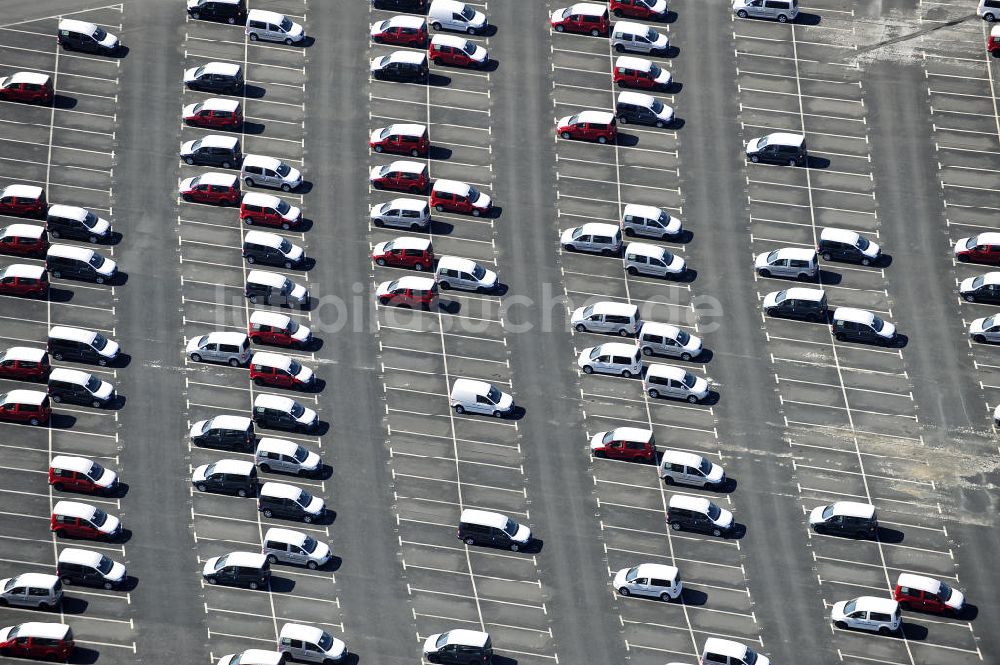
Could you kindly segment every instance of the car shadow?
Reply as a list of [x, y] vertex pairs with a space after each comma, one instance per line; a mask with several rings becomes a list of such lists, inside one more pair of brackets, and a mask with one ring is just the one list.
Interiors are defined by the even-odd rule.
[[304, 48], [309, 48], [314, 45], [316, 40], [313, 36], [307, 35], [297, 44], [287, 45], [285, 46]]
[[105, 285], [112, 286], [124, 286], [128, 282], [129, 278], [129, 274], [123, 271], [119, 270], [115, 273], [113, 278], [106, 280]]
[[439, 298], [438, 307], [443, 311], [449, 314], [458, 314], [461, 310], [461, 305], [458, 301], [452, 300], [447, 300], [443, 298]]
[[685, 283], [691, 283], [696, 280], [698, 275], [698, 271], [694, 269], [690, 268], [686, 268], [684, 272], [678, 275], [674, 281]]
[[490, 295], [498, 296], [502, 296], [506, 294], [509, 290], [509, 286], [506, 284], [498, 281], [494, 289], [490, 293]]
[[522, 553], [526, 553], [537, 554], [541, 553], [544, 546], [544, 541], [545, 540], [533, 537], [524, 547], [518, 550]]
[[963, 607], [961, 612], [959, 612], [955, 615], [957, 619], [965, 621], [971, 621], [977, 618], [979, 610], [977, 605], [966, 603]]
[[328, 572], [336, 572], [342, 567], [343, 563], [343, 559], [340, 557], [335, 555], [331, 555], [327, 563], [323, 566], [317, 568], [317, 570]]
[[668, 129], [675, 131], [682, 129], [686, 125], [686, 121], [684, 118], [680, 118], [675, 115], [671, 123], [667, 125]]
[[307, 232], [311, 230], [314, 225], [314, 221], [310, 218], [301, 218], [300, 223], [298, 227], [294, 227], [289, 230], [297, 230], [303, 232]]
[[678, 13], [672, 10], [667, 10], [664, 14], [662, 18], [658, 19], [644, 19], [651, 22], [656, 23], [663, 23], [668, 24], [673, 23], [677, 21], [679, 17]]
[[117, 485], [117, 490], [108, 495], [115, 498], [122, 498], [126, 496], [130, 488], [129, 484], [119, 481]]
[[839, 273], [833, 272], [823, 269], [819, 270], [819, 280], [800, 280], [804, 282], [821, 283], [825, 286], [836, 285], [840, 284], [843, 280], [843, 276]]
[[704, 606], [707, 602], [708, 596], [705, 592], [685, 586], [682, 590], [680, 598], [683, 602], [684, 605], [695, 606]]
[[66, 414], [52, 412], [49, 422], [49, 427], [52, 429], [70, 429], [75, 424], [77, 420], [74, 416]]
[[800, 12], [796, 19], [791, 22], [797, 25], [814, 26], [819, 25], [822, 19], [820, 15], [810, 13]]
[[739, 540], [744, 538], [747, 533], [747, 525], [740, 523], [734, 523], [729, 533], [725, 538], [728, 540]]
[[714, 390], [710, 390], [708, 394], [704, 399], [697, 402], [702, 405], [708, 405], [710, 406], [718, 404], [720, 400], [720, 394]]
[[452, 149], [445, 148], [438, 146], [431, 146], [428, 152], [427, 158], [433, 160], [446, 160], [451, 158], [453, 153]]
[[452, 81], [451, 77], [431, 72], [427, 78], [426, 85], [432, 87], [448, 87]]
[[118, 59], [120, 60], [126, 58], [130, 53], [130, 48], [124, 44], [120, 44], [118, 49], [114, 54], [110, 54], [108, 57], [112, 59]]
[[55, 94], [53, 98], [52, 105], [54, 108], [63, 110], [75, 108], [79, 101], [75, 98], [60, 94]]
[[[63, 613], [75, 615], [83, 614], [89, 606], [89, 602], [87, 600], [73, 596], [64, 595], [62, 601], [60, 609]], [[67, 587], [65, 591], [70, 591], [72, 587]]]
[[697, 356], [691, 359], [694, 362], [706, 364], [710, 362], [714, 358], [714, 353], [711, 349], [703, 348], [701, 353]]
[[135, 590], [137, 587], [139, 582], [138, 578], [132, 575], [127, 575], [125, 580], [120, 586], [118, 590], [121, 591], [127, 591], [129, 592]]
[[676, 80], [672, 80], [670, 84], [665, 87], [665, 91], [669, 94], [678, 94], [683, 90], [684, 84]]
[[310, 181], [304, 179], [297, 188], [291, 191], [297, 194], [306, 194], [312, 191], [313, 187], [313, 183]]
[[908, 344], [908, 335], [902, 334], [897, 334], [895, 344], [889, 345], [893, 348], [905, 348]]
[[666, 50], [662, 57], [671, 58], [675, 58], [679, 56], [681, 50], [678, 46], [674, 45], [670, 45]]
[[620, 146], [625, 147], [633, 147], [639, 144], [639, 140], [638, 136], [624, 133], [619, 131], [615, 142]]
[[294, 580], [289, 578], [274, 576], [272, 573], [268, 591], [276, 593], [289, 593], [294, 590], [296, 584]]
[[324, 435], [328, 433], [330, 429], [330, 423], [326, 421], [318, 421], [316, 426], [311, 433], [316, 436], [320, 436]]
[[125, 395], [116, 392], [116, 397], [112, 400], [107, 403], [104, 407], [105, 410], [112, 411], [121, 410], [125, 406], [127, 399]]
[[327, 480], [331, 478], [333, 474], [333, 469], [331, 465], [327, 464], [323, 464], [316, 473], [310, 476], [312, 479], [319, 480]]
[[442, 221], [438, 219], [431, 219], [429, 232], [434, 235], [450, 235], [454, 230], [454, 225], [449, 222]]
[[882, 253], [880, 257], [879, 261], [872, 264], [873, 267], [884, 268], [891, 266], [893, 260], [891, 254]]
[[314, 352], [318, 351], [323, 348], [324, 342], [321, 338], [313, 337], [309, 343], [301, 347], [301, 350], [310, 352]]
[[108, 363], [108, 367], [119, 368], [123, 368], [128, 367], [131, 363], [132, 358], [129, 354], [125, 353], [120, 353], [113, 362]]
[[811, 169], [825, 169], [829, 167], [831, 163], [830, 159], [809, 155], [807, 161], [806, 166]]
[[333, 509], [327, 508], [322, 519], [313, 523], [318, 525], [330, 526], [334, 524], [338, 516], [337, 511]]
[[901, 637], [909, 640], [922, 641], [926, 640], [929, 633], [928, 628], [924, 625], [906, 622], [901, 624], [900, 633], [894, 637]]
[[257, 122], [244, 121], [242, 127], [243, 133], [251, 135], [262, 135], [265, 130], [265, 124]]
[[493, 657], [492, 655], [491, 665], [517, 665], [518, 661], [516, 659], [506, 656], [501, 655], [494, 653]]
[[736, 491], [739, 483], [736, 479], [728, 476], [727, 475], [726, 482], [720, 485], [717, 489], [718, 492], [730, 494]]
[[75, 665], [91, 665], [99, 661], [99, 652], [93, 649], [82, 647], [77, 643], [66, 662]]
[[123, 238], [123, 234], [116, 231], [112, 231], [106, 240], [97, 244], [112, 246], [117, 245], [121, 242]]
[[118, 538], [111, 539], [107, 542], [112, 542], [116, 544], [124, 544], [129, 542], [132, 538], [133, 533], [131, 529], [126, 528], [122, 528], [121, 532]]
[[484, 27], [485, 29], [473, 36], [487, 37], [491, 37], [495, 36], [498, 32], [498, 27], [491, 23]]
[[260, 99], [264, 97], [266, 93], [265, 88], [255, 85], [245, 84], [243, 90], [243, 94], [246, 98], [255, 99]]
[[890, 544], [898, 544], [903, 542], [904, 538], [904, 533], [901, 531], [883, 526], [878, 526], [878, 541]]
[[317, 394], [322, 392], [326, 386], [326, 381], [319, 378], [315, 378], [313, 385], [311, 389], [303, 392], [308, 392]]
[[478, 71], [487, 72], [492, 72], [497, 71], [501, 62], [495, 58], [491, 56], [489, 60], [488, 60], [480, 67]]
[[311, 257], [306, 257], [301, 260], [299, 264], [287, 269], [305, 272], [312, 270], [316, 265], [316, 259]]
[[48, 296], [48, 300], [51, 302], [65, 303], [71, 301], [74, 296], [74, 292], [68, 289], [57, 288], [50, 286]]
[[500, 218], [503, 212], [503, 206], [493, 205], [491, 208], [490, 214], [484, 216], [485, 218], [496, 219]]

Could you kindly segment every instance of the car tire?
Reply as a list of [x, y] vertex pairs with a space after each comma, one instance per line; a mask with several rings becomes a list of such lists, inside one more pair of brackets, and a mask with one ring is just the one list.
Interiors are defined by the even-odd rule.
[[280, 188], [282, 192], [286, 192], [286, 193], [291, 191], [291, 186], [287, 184], [282, 184]]
[[657, 120], [655, 124], [655, 127], [661, 129], [665, 127], [666, 126], [664, 122], [659, 120]]
[[594, 457], [603, 459], [607, 456], [605, 452], [603, 451], [594, 451], [593, 454]]
[[826, 252], [822, 254], [821, 253], [821, 258], [825, 261], [831, 261], [832, 257], [830, 253]]
[[612, 255], [612, 251], [606, 248], [601, 250], [600, 254], [603, 256], [610, 256]]
[[834, 624], [835, 627], [842, 630], [846, 630], [848, 628], [847, 624], [843, 621], [836, 621]]
[[233, 367], [237, 367], [240, 365], [240, 361], [236, 358], [231, 358], [228, 360], [228, 364]]
[[91, 406], [94, 408], [99, 408], [102, 406], [102, 402], [98, 400], [95, 400], [91, 402]]
[[451, 288], [451, 286], [449, 282], [445, 280], [444, 281], [440, 281], [438, 285], [440, 289], [445, 290], [447, 290]]
[[653, 352], [652, 348], [648, 347], [642, 347], [641, 350], [643, 355], [648, 356], [652, 356]]
[[251, 304], [256, 304], [258, 301], [258, 297], [255, 295], [252, 295], [248, 296], [248, 299]]
[[207, 491], [207, 487], [206, 485], [202, 483], [203, 484], [198, 484], [194, 487], [200, 492], [205, 492]]
[[61, 396], [57, 395], [51, 395], [51, 400], [56, 403], [61, 403], [62, 400]]
[[977, 334], [973, 337], [973, 341], [977, 342], [978, 343], [984, 343], [986, 342], [986, 338], [982, 335]]
[[630, 596], [630, 592], [628, 588], [626, 587], [621, 587], [617, 590], [619, 595], [626, 597]]
[[102, 358], [98, 360], [98, 365], [104, 367], [108, 365], [108, 360]]
[[88, 241], [92, 244], [94, 244], [98, 243], [99, 239], [97, 236], [92, 235], [88, 237]]
[[618, 330], [618, 335], [622, 337], [626, 337], [630, 336], [630, 334], [628, 330], [623, 328]]
[[287, 37], [284, 41], [284, 44], [288, 46], [290, 46], [294, 43], [292, 39], [288, 38]]
[[687, 402], [693, 404], [698, 402], [698, 400], [697, 396], [693, 395], [688, 395], [686, 399]]
[[623, 45], [619, 43], [620, 44], [616, 44], [614, 48], [617, 53], [622, 53], [626, 50], [625, 49]]
[[258, 41], [258, 37], [255, 33], [251, 33], [249, 37], [250, 41], [254, 41], [254, 42]]
[[598, 137], [597, 142], [602, 145], [607, 143], [607, 138], [603, 136], [599, 136], [601, 137]]
[[672, 530], [676, 531], [680, 531], [681, 529], [681, 524], [678, 522], [671, 522], [670, 525]]
[[626, 269], [628, 274], [633, 276], [637, 276], [639, 273], [638, 269], [634, 266], [630, 266]]
[[751, 155], [750, 157], [750, 161], [754, 163], [759, 163], [760, 159], [759, 156], [755, 155]]
[[976, 299], [974, 294], [968, 293], [970, 294], [967, 294], [963, 295], [963, 299], [968, 302], [973, 303]]
[[418, 262], [419, 263], [415, 263], [413, 267], [415, 271], [419, 272], [423, 272], [424, 268], [423, 264]]
[[568, 140], [571, 138], [571, 134], [568, 132], [566, 132], [565, 131], [560, 133], [561, 138]]
[[581, 323], [579, 323], [575, 325], [575, 330], [578, 332], [586, 332], [587, 330], [586, 326]]
[[492, 414], [494, 418], [500, 418], [504, 415], [498, 410], [494, 410]]
[[432, 27], [439, 32], [442, 28], [441, 23], [436, 21], [432, 23]]
[[236, 495], [241, 498], [244, 498], [248, 496], [248, 494], [247, 490], [241, 488], [237, 490]]
[[[202, 361], [202, 357], [197, 353], [193, 353], [190, 355], [190, 359], [194, 362], [200, 362]], [[252, 299], [251, 302], [253, 302]]]
[[464, 539], [464, 543], [469, 546], [475, 545], [475, 541], [473, 537], [468, 537]]
[[256, 590], [259, 588], [259, 584], [255, 581], [251, 581], [248, 585], [248, 588], [252, 590]]
[[114, 583], [113, 583], [109, 581], [105, 581], [102, 586], [106, 590], [112, 590], [114, 587]]
[[585, 374], [591, 374], [593, 373], [593, 369], [590, 365], [585, 365], [582, 369]]
[[511, 543], [510, 548], [510, 550], [514, 552], [518, 552], [520, 549], [520, 547], [518, 543]]
[[60, 278], [61, 276], [61, 271], [56, 270], [51, 272], [52, 276], [56, 278]]
[[861, 259], [861, 265], [866, 267], [870, 266], [872, 262], [869, 258], [866, 257]]
[[377, 265], [385, 267], [386, 263], [385, 259], [380, 257], [381, 258], [376, 259], [375, 262]]
[[740, 10], [737, 12], [737, 16], [742, 19], [746, 19], [748, 17], [748, 13], [744, 10]]
[[798, 165], [798, 163], [796, 159], [790, 159], [788, 163], [789, 166], [793, 167]]
[[778, 22], [781, 23], [786, 23], [788, 20], [787, 16], [783, 14], [780, 14], [777, 18]]
[[663, 481], [666, 485], [672, 485], [676, 484], [672, 476], [667, 475], [662, 477]]
[[621, 373], [622, 378], [624, 378], [629, 379], [633, 377], [632, 371], [628, 370], [623, 370]]
[[215, 585], [219, 582], [218, 581], [215, 577], [209, 577], [205, 580], [211, 585]]
[[310, 570], [315, 570], [319, 567], [318, 566], [317, 562], [313, 561], [309, 561], [306, 563], [306, 567]]
[[266, 510], [262, 511], [263, 515], [267, 518], [271, 518], [273, 517], [273, 513], [274, 512], [269, 509], [264, 509]]
[[105, 278], [99, 276], [94, 279], [95, 283], [100, 284], [104, 284], [105, 282]]
[[244, 179], [244, 184], [249, 187], [250, 187], [254, 186], [254, 182], [252, 178], [248, 177]]
[[768, 278], [772, 276], [770, 270], [766, 269], [760, 269], [759, 271], [758, 269], [758, 274], [762, 277]]
[[200, 13], [196, 11], [191, 13], [191, 17], [196, 20], [200, 20]]
[[384, 220], [380, 219], [381, 218], [377, 218], [373, 220], [373, 225], [380, 228], [384, 226]]
[[991, 23], [995, 21], [995, 16], [991, 13], [986, 13], [983, 18], [987, 21], [985, 22]]
[[194, 159], [191, 157], [186, 157], [185, 156], [184, 161], [187, 165], [194, 165]]
[[415, 186], [411, 186], [408, 191], [413, 194], [415, 194], [420, 193], [421, 189], [421, 188]]
[[692, 357], [690, 353], [685, 352], [681, 354], [680, 358], [684, 361], [689, 361], [693, 358]]
[[658, 390], [654, 389], [649, 389], [647, 393], [649, 397], [654, 398], [654, 399], [659, 397], [659, 393]]
[[669, 593], [665, 592], [662, 592], [659, 597], [662, 602], [669, 602], [673, 599], [672, 598]]
[[271, 471], [271, 469], [270, 465], [266, 463], [263, 463], [259, 465], [260, 470], [266, 473]]
[[227, 23], [233, 25], [231, 24], [235, 24], [236, 20], [236, 18], [234, 17], [228, 17], [227, 19]]

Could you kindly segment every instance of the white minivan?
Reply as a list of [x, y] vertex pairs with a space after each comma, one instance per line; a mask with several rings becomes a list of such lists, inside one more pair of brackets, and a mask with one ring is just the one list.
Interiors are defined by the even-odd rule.
[[467, 4], [453, 0], [433, 0], [428, 10], [427, 21], [435, 30], [449, 30], [477, 34], [484, 32], [487, 27], [487, 17], [481, 12], [477, 11]]
[[619, 21], [613, 24], [611, 43], [614, 49], [619, 53], [627, 51], [646, 53], [656, 55], [666, 55], [669, 48], [669, 42], [668, 37], [649, 26], [631, 21]]
[[688, 361], [699, 356], [703, 350], [702, 339], [672, 325], [656, 322], [644, 322], [637, 338], [637, 343], [644, 355], [657, 355], [677, 357], [684, 361]]
[[629, 275], [648, 275], [658, 277], [682, 278], [687, 270], [686, 261], [682, 258], [659, 246], [646, 243], [632, 242], [626, 246], [623, 259], [623, 266]]
[[301, 42], [305, 37], [304, 28], [280, 13], [258, 9], [251, 9], [247, 15], [245, 32], [251, 41], [263, 40], [277, 42], [282, 42], [288, 45]]
[[320, 628], [308, 625], [291, 623], [285, 623], [281, 629], [278, 640], [277, 647], [280, 652], [292, 660], [326, 664], [342, 661], [347, 654], [346, 644]]
[[679, 597], [683, 589], [683, 585], [677, 568], [669, 565], [645, 563], [619, 570], [613, 577], [613, 586], [620, 596], [637, 595], [658, 598], [665, 602]]
[[609, 301], [599, 301], [592, 304], [575, 309], [571, 316], [571, 324], [577, 332], [594, 332], [618, 334], [623, 337], [634, 335], [643, 323], [639, 315], [638, 307], [634, 304]]
[[642, 375], [642, 363], [640, 349], [635, 345], [630, 343], [610, 342], [583, 349], [578, 358], [578, 365], [584, 373], [589, 374], [594, 373], [613, 374], [628, 378]]
[[303, 565], [312, 570], [325, 565], [331, 558], [330, 547], [326, 543], [319, 541], [308, 535], [294, 530], [272, 527], [265, 532], [261, 553], [265, 555], [270, 563], [278, 562], [297, 565]]
[[690, 403], [695, 403], [706, 398], [709, 393], [707, 380], [697, 376], [680, 367], [660, 364], [649, 364], [643, 382], [643, 387], [650, 398], [667, 397], [686, 400]]
[[453, 288], [462, 290], [490, 292], [496, 289], [498, 285], [498, 277], [497, 273], [470, 259], [452, 256], [443, 256], [438, 261], [435, 271], [435, 278], [440, 288], [445, 289]]
[[457, 414], [469, 413], [484, 414], [501, 417], [510, 413], [515, 408], [512, 396], [503, 392], [488, 382], [462, 378], [454, 379], [450, 397], [450, 404]]

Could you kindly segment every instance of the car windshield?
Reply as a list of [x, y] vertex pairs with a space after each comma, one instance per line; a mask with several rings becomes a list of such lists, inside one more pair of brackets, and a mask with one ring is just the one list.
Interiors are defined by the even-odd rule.
[[944, 602], [951, 598], [953, 591], [949, 586], [942, 582], [941, 581], [940, 586], [938, 593], [938, 595]]
[[303, 550], [309, 553], [313, 553], [316, 549], [318, 545], [318, 542], [310, 536], [306, 536], [301, 546]]
[[189, 187], [192, 189], [196, 189], [200, 182], [200, 176], [197, 176], [191, 179]]
[[675, 340], [682, 345], [686, 345], [690, 340], [690, 334], [683, 330], [679, 330]]
[[100, 350], [104, 349], [108, 345], [108, 340], [101, 334], [97, 333], [92, 341], [92, 345], [95, 349]]
[[290, 209], [290, 205], [284, 200], [280, 200], [276, 207], [277, 212], [282, 215], [287, 214]]
[[226, 566], [229, 555], [225, 555], [218, 558], [217, 562], [214, 570], [220, 570]]
[[645, 36], [648, 41], [652, 43], [656, 42], [659, 36], [658, 32], [651, 28], [649, 28]]
[[104, 474], [105, 470], [102, 466], [95, 462], [91, 467], [87, 474], [88, 477], [93, 480], [98, 480]]
[[198, 139], [193, 142], [191, 148], [192, 152], [196, 151], [200, 148], [202, 144], [202, 140]]
[[304, 408], [300, 403], [294, 402], [291, 407], [290, 412], [292, 416], [297, 418], [302, 416], [304, 413]]
[[477, 279], [482, 279], [486, 274], [486, 269], [482, 265], [476, 264], [472, 270], [472, 275]]
[[508, 518], [503, 528], [504, 532], [509, 536], [514, 536], [517, 532], [519, 527], [518, 523], [509, 518]]
[[656, 63], [652, 63], [650, 67], [650, 74], [654, 79], [659, 77], [662, 71], [660, 67]]
[[613, 430], [605, 433], [605, 434], [602, 438], [602, 444], [606, 444], [614, 440], [614, 430]]
[[466, 20], [470, 20], [475, 17], [475, 12], [469, 5], [465, 5], [462, 10], [461, 14]]
[[571, 15], [571, 11], [572, 7], [568, 7], [564, 9], [563, 9], [560, 15], [558, 16], [562, 19], [564, 19]]
[[702, 458], [699, 468], [702, 474], [707, 476], [712, 470], [712, 463], [706, 459]]
[[754, 665], [757, 661], [758, 657], [756, 653], [751, 649], [747, 648], [744, 660], [745, 665]]
[[98, 390], [103, 382], [95, 376], [91, 375], [91, 376], [86, 385], [86, 387], [90, 392], [94, 392]]
[[709, 503], [707, 514], [711, 520], [717, 520], [721, 514], [721, 510], [717, 505], [713, 503]]
[[3, 590], [6, 591], [13, 587], [17, 580], [17, 578], [12, 578], [8, 580], [6, 585], [5, 585]]
[[473, 187], [469, 187], [468, 193], [468, 197], [470, 201], [474, 202], [478, 200], [481, 196], [481, 194], [478, 190]]
[[635, 580], [638, 574], [638, 565], [628, 570], [625, 576], [625, 580], [630, 582]]
[[591, 352], [590, 356], [589, 356], [591, 360], [593, 360], [599, 357], [601, 353], [601, 348], [599, 347], [594, 347]]
[[495, 386], [491, 386], [486, 396], [494, 404], [498, 403], [501, 397], [501, 393]]
[[471, 55], [475, 53], [477, 48], [475, 44], [470, 41], [466, 41], [463, 50], [467, 54]]
[[767, 138], [766, 136], [759, 139], [758, 138], [757, 148], [759, 149], [767, 146], [768, 144], [768, 136]]
[[96, 27], [96, 28], [92, 36], [95, 40], [100, 41], [104, 40], [107, 36], [107, 32], [100, 27]]
[[91, 256], [89, 261], [90, 265], [96, 268], [100, 268], [104, 264], [105, 260], [101, 255], [95, 252]]
[[781, 290], [776, 293], [775, 298], [775, 303], [780, 303], [784, 301], [787, 297], [787, 290]]
[[[387, 165], [383, 165], [383, 166], [379, 168], [378, 172], [379, 176], [385, 176], [389, 171], [389, 166]], [[389, 206], [388, 202], [384, 207], [383, 205], [383, 210], [385, 210], [385, 208]]]
[[294, 375], [298, 375], [302, 370], [301, 364], [294, 360], [292, 360], [289, 365], [289, 369], [290, 373]]
[[303, 448], [302, 446], [298, 446], [295, 451], [294, 457], [299, 463], [303, 462], [307, 459], [308, 455], [308, 451]]
[[578, 227], [573, 230], [571, 237], [574, 239], [579, 239], [583, 234], [583, 229], [582, 227]]
[[285, 32], [289, 32], [292, 28], [293, 24], [291, 20], [286, 17], [284, 17], [280, 24], [280, 28]]
[[983, 276], [977, 276], [972, 282], [972, 287], [977, 289], [983, 285], [984, 281], [985, 281]]
[[767, 263], [773, 263], [778, 257], [778, 250], [774, 250], [768, 254], [766, 258]]
[[288, 175], [291, 169], [286, 163], [280, 162], [276, 168], [276, 172], [283, 177]]
[[845, 615], [849, 615], [855, 611], [856, 607], [856, 600], [851, 600], [846, 603], [843, 610]]
[[822, 512], [822, 516], [824, 520], [828, 519], [833, 516], [834, 510], [834, 505], [829, 505], [824, 508]]
[[313, 501], [313, 497], [309, 493], [302, 489], [297, 500], [300, 506], [304, 507], [308, 507]]
[[204, 104], [199, 102], [199, 103], [194, 104], [193, 109], [193, 113], [197, 113], [203, 108]]
[[207, 466], [205, 470], [204, 475], [206, 478], [211, 477], [213, 473], [215, 468], [215, 464], [213, 463], [208, 465]]
[[282, 238], [279, 244], [279, 250], [283, 253], [287, 254], [292, 248], [292, 243], [285, 238]]
[[859, 235], [856, 243], [856, 247], [861, 250], [865, 250], [871, 245], [867, 238]]
[[877, 332], [881, 331], [884, 328], [885, 324], [879, 317], [873, 315], [872, 324], [872, 328]]
[[328, 633], [324, 632], [323, 633], [317, 645], [322, 651], [327, 651], [331, 648], [333, 643], [332, 638]]
[[685, 372], [682, 382], [689, 389], [693, 388], [696, 382], [696, 377], [689, 372]]
[[977, 244], [978, 239], [977, 235], [972, 237], [968, 238], [965, 244], [965, 249], [970, 249], [975, 248]]
[[94, 525], [98, 527], [102, 525], [107, 521], [108, 517], [107, 513], [100, 509], [95, 509], [95, 512], [91, 521]]
[[[650, 108], [657, 115], [663, 111], [664, 107], [663, 103], [659, 99], [654, 99], [652, 104]], [[662, 222], [662, 216], [661, 219]]]
[[83, 217], [83, 222], [87, 227], [92, 229], [97, 224], [98, 218], [93, 212], [89, 212]]
[[387, 127], [381, 130], [378, 135], [378, 139], [383, 139], [387, 138], [390, 134], [391, 128]]
[[113, 564], [112, 560], [106, 556], [102, 556], [97, 566], [97, 570], [103, 574], [107, 574], [112, 570]]
[[205, 66], [197, 67], [194, 73], [194, 78], [198, 78], [201, 77], [205, 70]]
[[593, 313], [594, 309], [593, 305], [590, 305], [585, 307], [582, 313], [583, 318], [589, 318]]
[[383, 251], [385, 252], [391, 252], [394, 246], [394, 242], [392, 241], [388, 241], [383, 245]]
[[994, 327], [993, 326], [996, 322], [996, 315], [993, 315], [984, 319], [982, 326], [984, 330]]
[[398, 285], [398, 280], [393, 280], [388, 284], [387, 289], [388, 292], [395, 292], [396, 289]]
[[286, 328], [287, 332], [293, 334], [298, 331], [300, 326], [297, 322], [290, 320]]
[[12, 639], [18, 636], [20, 631], [20, 625], [13, 627], [8, 634], [8, 639]]
[[439, 649], [446, 645], [448, 641], [449, 634], [447, 632], [441, 634], [435, 644], [435, 647]]
[[576, 125], [579, 120], [579, 115], [573, 115], [568, 118], [566, 125]]

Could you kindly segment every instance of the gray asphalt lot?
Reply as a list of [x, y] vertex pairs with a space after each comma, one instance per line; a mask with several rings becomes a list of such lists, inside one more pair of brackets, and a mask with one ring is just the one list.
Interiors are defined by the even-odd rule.
[[[0, 346], [44, 346], [47, 328], [59, 324], [93, 329], [121, 343], [125, 358], [108, 368], [56, 360], [114, 383], [123, 398], [111, 410], [56, 404], [49, 427], [0, 422], [0, 575], [54, 571], [57, 553], [68, 544], [97, 550], [127, 565], [132, 583], [120, 591], [69, 586], [59, 612], [0, 608], [0, 627], [31, 620], [71, 623], [78, 646], [71, 663], [208, 662], [247, 648], [272, 648], [283, 623], [311, 623], [346, 641], [352, 663], [417, 663], [426, 636], [457, 627], [490, 632], [499, 663], [695, 663], [708, 636], [737, 640], [780, 663], [922, 665], [991, 663], [1000, 651], [994, 575], [997, 443], [991, 419], [1000, 391], [997, 348], [969, 340], [968, 325], [997, 306], [962, 301], [957, 284], [992, 267], [954, 261], [953, 241], [997, 227], [998, 67], [982, 46], [990, 26], [971, 16], [972, 2], [816, 0], [791, 25], [733, 18], [724, 1], [677, 0], [656, 28], [671, 37], [671, 53], [651, 59], [674, 76], [671, 88], [651, 93], [675, 109], [678, 122], [666, 129], [620, 124], [617, 141], [605, 145], [557, 137], [554, 122], [583, 109], [614, 110], [613, 52], [607, 39], [550, 31], [547, 17], [565, 2], [474, 2], [494, 27], [469, 39], [490, 51], [493, 65], [479, 70], [431, 64], [426, 84], [373, 80], [367, 61], [403, 47], [371, 43], [369, 24], [400, 13], [361, 1], [248, 0], [251, 7], [285, 12], [311, 36], [301, 47], [247, 41], [240, 26], [187, 19], [179, 4], [134, 0], [118, 4], [14, 0], [0, 24], [0, 76], [25, 69], [50, 74], [57, 94], [51, 107], [0, 101], [0, 188], [15, 182], [45, 186], [50, 202], [84, 206], [113, 222], [115, 237], [94, 248], [118, 262], [124, 276], [105, 286], [55, 277], [47, 300], [0, 295]], [[277, 232], [315, 259], [304, 269], [274, 269], [311, 290], [309, 309], [250, 303], [242, 293], [250, 266], [240, 252], [247, 228], [234, 208], [181, 201], [178, 180], [217, 169], [180, 163], [178, 145], [213, 132], [237, 135], [245, 152], [273, 156], [304, 172], [304, 185], [288, 193], [253, 187], [302, 208], [305, 225]], [[330, 468], [314, 479], [261, 471], [261, 479], [296, 484], [327, 502], [327, 519], [309, 525], [261, 515], [253, 499], [197, 492], [189, 479], [198, 465], [252, 454], [190, 445], [190, 424], [220, 414], [247, 416], [260, 393], [286, 395], [317, 411], [322, 425], [312, 433], [257, 430], [316, 450]], [[621, 338], [572, 330], [569, 312], [598, 299], [637, 304], [645, 320], [672, 323], [703, 338], [707, 352], [689, 361], [647, 356], [709, 379], [710, 397], [699, 404], [650, 397], [637, 378], [582, 373], [575, 362], [582, 349]], [[888, 258], [873, 267], [821, 260], [819, 282], [831, 305], [865, 308], [898, 325], [903, 341], [891, 349], [835, 340], [829, 326], [762, 315], [763, 296], [795, 284], [753, 272], [753, 256], [780, 247], [810, 248], [826, 226], [857, 230], [882, 246]], [[317, 391], [255, 386], [244, 368], [190, 361], [182, 350], [187, 340], [212, 330], [243, 331], [252, 310], [277, 311], [314, 330], [318, 343], [289, 353], [319, 376]], [[375, 244], [402, 236], [428, 238], [436, 256], [466, 256], [499, 273], [503, 288], [494, 294], [444, 290], [429, 312], [375, 304], [375, 286], [415, 271], [375, 265], [369, 258]], [[691, 271], [681, 281], [627, 274], [619, 257], [569, 252], [558, 243], [561, 230], [592, 221], [617, 224], [627, 203], [658, 206], [682, 220], [686, 232], [676, 238], [647, 240], [685, 259]], [[399, 159], [424, 162], [432, 178], [465, 181], [493, 198], [495, 213], [484, 217], [435, 210], [427, 232], [371, 225], [369, 207], [409, 194], [370, 187], [368, 170]], [[904, 610], [902, 633], [886, 637], [832, 627], [831, 604], [860, 595], [886, 596], [902, 571], [929, 575], [965, 591], [970, 608], [954, 618]], [[590, 457], [589, 437], [621, 425], [653, 429], [658, 445], [698, 453], [724, 466], [734, 483], [720, 492], [664, 485], [652, 466]], [[259, 591], [210, 585], [200, 577], [206, 559], [235, 550], [256, 551], [271, 526], [293, 528], [330, 544], [334, 558], [318, 571], [275, 563], [270, 586]], [[184, 125], [181, 107], [214, 95], [184, 89], [182, 71], [210, 61], [239, 63], [246, 78], [243, 128], [218, 132]], [[73, 497], [121, 516], [127, 534], [119, 542], [60, 541], [47, 528], [52, 504]], [[126, 486], [119, 496], [93, 497], [50, 490], [44, 471], [55, 454], [80, 454], [118, 471]], [[464, 508], [496, 510], [530, 526], [538, 541], [526, 552], [467, 546], [454, 535]], [[686, 587], [681, 599], [666, 603], [618, 596], [609, 582], [615, 570], [644, 562], [677, 565]], [[880, 513], [879, 538], [860, 541], [810, 532], [808, 511], [836, 500], [871, 502]], [[663, 521], [673, 494], [704, 496], [733, 512], [739, 528], [729, 539], [672, 530]], [[129, 52], [115, 59], [59, 50], [53, 36], [59, 15], [92, 21], [123, 37]], [[488, 381], [513, 395], [518, 408], [504, 419], [458, 413], [449, 407], [448, 391], [458, 377]], [[752, 164], [743, 157], [742, 142], [777, 130], [806, 134], [810, 155], [806, 168]], [[396, 122], [427, 125], [432, 147], [426, 159], [373, 153], [366, 144], [370, 131]], [[2, 255], [0, 266], [43, 260]], [[0, 377], [0, 392], [29, 385]]]

